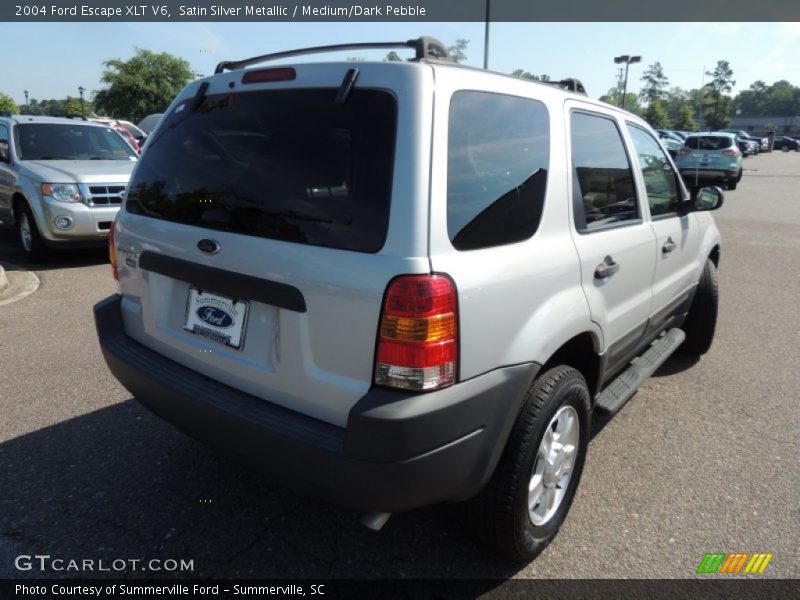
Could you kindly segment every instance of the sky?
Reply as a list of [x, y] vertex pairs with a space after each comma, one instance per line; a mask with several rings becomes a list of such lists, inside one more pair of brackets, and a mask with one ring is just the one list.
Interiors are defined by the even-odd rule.
[[[35, 99], [77, 97], [79, 85], [89, 90], [88, 96], [103, 86], [100, 81], [104, 60], [131, 57], [137, 47], [159, 52], [164, 51], [186, 59], [197, 74], [210, 75], [217, 62], [301, 47], [350, 42], [404, 40], [424, 35], [436, 36], [449, 46], [458, 38], [469, 39], [466, 63], [478, 67], [483, 65], [484, 43], [484, 23], [11, 23], [0, 23], [0, 36], [6, 48], [25, 49], [19, 52], [7, 52], [0, 55], [0, 89], [21, 105], [25, 104], [24, 89]], [[576, 77], [583, 82], [589, 96], [598, 98], [615, 85], [618, 67], [612, 57], [623, 54], [642, 55], [642, 63], [630, 65], [628, 91], [638, 92], [644, 69], [659, 60], [672, 87], [696, 88], [704, 84], [704, 70], [711, 70], [719, 59], [728, 60], [734, 72], [735, 94], [759, 79], [769, 84], [783, 78], [800, 87], [800, 23], [492, 23], [490, 27], [489, 69], [508, 73], [519, 68], [538, 75], [547, 73], [553, 79]], [[386, 51], [331, 54], [326, 60], [355, 55], [368, 59], [382, 59]], [[294, 60], [310, 61], [319, 58], [302, 57]]]

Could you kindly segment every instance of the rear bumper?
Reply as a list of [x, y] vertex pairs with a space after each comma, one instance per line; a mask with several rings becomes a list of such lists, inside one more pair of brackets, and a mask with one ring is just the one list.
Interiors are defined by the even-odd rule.
[[696, 181], [716, 181], [734, 179], [738, 179], [739, 169], [737, 168], [730, 169], [726, 168], [687, 168], [680, 169], [680, 173], [685, 182], [690, 183]]
[[112, 373], [147, 408], [197, 439], [237, 457], [286, 484], [324, 500], [358, 509], [394, 512], [421, 507], [441, 501], [466, 499], [478, 492], [492, 474], [520, 408], [525, 393], [540, 367], [533, 363], [498, 369], [438, 392], [419, 395], [373, 387], [351, 410], [346, 428], [340, 428], [246, 394], [208, 378], [158, 354], [126, 336], [120, 313], [120, 296], [113, 295], [93, 307], [102, 353]]

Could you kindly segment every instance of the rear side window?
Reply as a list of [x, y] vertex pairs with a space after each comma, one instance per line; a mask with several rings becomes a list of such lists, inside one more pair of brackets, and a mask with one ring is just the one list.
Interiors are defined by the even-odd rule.
[[696, 150], [708, 150], [710, 151], [728, 149], [734, 145], [734, 141], [732, 137], [722, 136], [694, 136], [688, 138], [685, 144], [688, 148]]
[[148, 144], [129, 189], [127, 209], [131, 213], [205, 228], [298, 243], [364, 252], [377, 252], [383, 246], [387, 232], [397, 113], [395, 97], [384, 90], [354, 89], [344, 104], [335, 104], [337, 89], [290, 89], [209, 96], [195, 112], [190, 109], [191, 100], [171, 113]]
[[612, 119], [601, 115], [573, 111], [571, 118], [571, 137], [573, 172], [573, 198], [576, 227], [580, 231], [589, 231], [640, 221], [640, 216], [630, 162], [616, 122]]
[[448, 144], [447, 213], [448, 236], [457, 250], [470, 250], [513, 243], [530, 238], [537, 230], [543, 209], [549, 163], [549, 127], [547, 111], [541, 101], [478, 91], [460, 91], [453, 95], [450, 106]]

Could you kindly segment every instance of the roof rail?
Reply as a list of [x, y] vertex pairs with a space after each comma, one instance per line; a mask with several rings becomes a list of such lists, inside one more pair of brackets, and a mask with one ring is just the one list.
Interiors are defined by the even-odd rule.
[[567, 78], [559, 81], [544, 81], [543, 83], [559, 87], [567, 91], [571, 91], [583, 95], [587, 95], [586, 91], [581, 81], [575, 78]]
[[435, 38], [425, 36], [403, 42], [352, 43], [304, 48], [258, 56], [237, 61], [222, 61], [216, 67], [214, 73], [218, 74], [228, 70], [236, 70], [260, 63], [294, 56], [346, 50], [403, 48], [414, 48], [416, 53], [414, 60], [435, 59], [452, 61], [445, 45]]
[[80, 119], [84, 121], [88, 121], [88, 118], [82, 115], [74, 114], [67, 114], [62, 116], [65, 118], [72, 119]]

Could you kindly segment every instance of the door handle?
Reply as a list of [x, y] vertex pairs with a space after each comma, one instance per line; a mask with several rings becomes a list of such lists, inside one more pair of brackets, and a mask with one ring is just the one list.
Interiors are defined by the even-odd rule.
[[595, 272], [595, 278], [602, 279], [610, 276], [614, 274], [619, 271], [619, 264], [614, 261], [610, 256], [607, 256], [602, 264], [597, 265]]
[[662, 247], [662, 253], [666, 254], [670, 253], [677, 248], [677, 244], [669, 236]]

